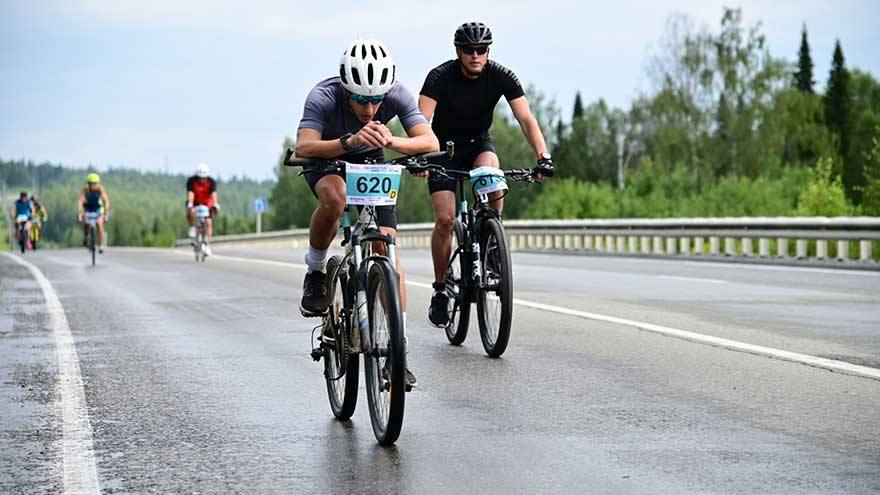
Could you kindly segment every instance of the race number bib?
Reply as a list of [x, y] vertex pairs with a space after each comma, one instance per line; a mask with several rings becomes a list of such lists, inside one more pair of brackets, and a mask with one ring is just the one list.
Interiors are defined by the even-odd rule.
[[499, 169], [491, 167], [481, 167], [471, 170], [470, 175], [471, 179], [475, 185], [476, 192], [481, 195], [507, 189], [508, 187], [503, 171]]
[[200, 218], [205, 218], [210, 216], [210, 210], [208, 206], [202, 205], [198, 205], [195, 209], [195, 215]]
[[364, 205], [385, 206], [396, 205], [398, 197], [401, 179], [402, 166], [389, 164], [346, 164], [346, 187], [347, 205]]
[[16, 223], [22, 223], [28, 221], [29, 217], [26, 215], [18, 215], [16, 218]]

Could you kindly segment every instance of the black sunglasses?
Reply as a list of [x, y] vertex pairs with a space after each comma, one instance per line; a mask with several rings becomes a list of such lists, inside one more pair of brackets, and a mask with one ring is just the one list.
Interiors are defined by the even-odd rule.
[[479, 55], [485, 55], [488, 51], [488, 46], [460, 46], [462, 52], [468, 55], [472, 55], [475, 53]]

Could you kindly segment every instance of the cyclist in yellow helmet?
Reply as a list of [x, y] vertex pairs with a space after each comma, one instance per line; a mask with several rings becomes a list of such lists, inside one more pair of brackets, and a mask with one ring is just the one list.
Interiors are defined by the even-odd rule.
[[89, 173], [87, 177], [87, 185], [80, 192], [77, 202], [78, 219], [83, 224], [84, 232], [83, 246], [87, 244], [88, 226], [86, 219], [86, 213], [97, 214], [96, 224], [100, 241], [99, 246], [99, 251], [101, 254], [106, 246], [106, 237], [104, 227], [104, 223], [109, 219], [110, 202], [105, 189], [100, 182], [100, 176], [96, 173]]

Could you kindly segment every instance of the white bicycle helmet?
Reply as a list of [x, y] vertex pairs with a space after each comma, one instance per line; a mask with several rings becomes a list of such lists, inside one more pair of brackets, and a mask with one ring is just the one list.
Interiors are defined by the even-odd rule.
[[339, 72], [343, 87], [353, 93], [365, 96], [376, 96], [386, 94], [394, 84], [396, 77], [396, 68], [390, 53], [382, 42], [372, 39], [366, 40], [358, 39], [345, 51], [340, 62]]
[[205, 178], [209, 176], [210, 170], [207, 164], [201, 163], [197, 165], [196, 170], [195, 172], [197, 176], [201, 178]]

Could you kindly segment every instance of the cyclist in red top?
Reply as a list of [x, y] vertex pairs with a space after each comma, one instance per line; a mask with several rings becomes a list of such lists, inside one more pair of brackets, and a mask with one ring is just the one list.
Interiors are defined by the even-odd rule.
[[[202, 163], [196, 166], [195, 176], [190, 177], [187, 181], [187, 198], [186, 202], [187, 216], [190, 226], [188, 234], [191, 238], [195, 237], [195, 228], [193, 224], [195, 220], [195, 207], [201, 205], [208, 206], [211, 212], [211, 216], [205, 219], [205, 236], [209, 243], [212, 236], [212, 219], [214, 215], [219, 213], [220, 207], [217, 189], [216, 181], [209, 176], [210, 171], [208, 166]], [[210, 248], [206, 246], [206, 254], [210, 255]]]

